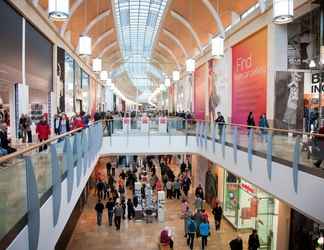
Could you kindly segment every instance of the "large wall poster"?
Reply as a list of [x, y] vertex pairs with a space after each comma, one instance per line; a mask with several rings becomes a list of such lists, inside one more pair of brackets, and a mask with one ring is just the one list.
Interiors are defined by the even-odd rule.
[[266, 113], [266, 106], [267, 76], [267, 28], [264, 28], [241, 42], [232, 48], [232, 122], [239, 124], [246, 124], [248, 113], [253, 111], [255, 119], [257, 123], [261, 114]]
[[92, 78], [90, 78], [90, 101], [91, 105], [90, 103], [91, 116], [93, 116], [96, 111], [96, 107], [97, 105], [96, 100], [97, 92], [96, 94], [97, 90], [97, 86], [95, 85], [97, 85], [96, 81]]
[[275, 87], [275, 106], [274, 127], [284, 129], [303, 129], [304, 103], [304, 72], [276, 72]]
[[318, 8], [295, 20], [287, 25], [288, 41], [288, 69], [309, 69], [310, 60], [314, 59], [319, 56], [320, 52], [319, 50], [320, 46], [320, 12], [319, 8]]
[[215, 83], [216, 77], [214, 70], [215, 67], [214, 66], [216, 61], [213, 59], [212, 59], [208, 61], [208, 115], [209, 120], [214, 121], [216, 118], [216, 109], [219, 103], [219, 98], [217, 94], [216, 87]]
[[206, 63], [197, 68], [194, 74], [194, 114], [196, 119], [200, 119], [204, 120], [205, 118], [206, 99], [205, 92], [205, 86], [207, 86], [208, 80], [208, 64]]

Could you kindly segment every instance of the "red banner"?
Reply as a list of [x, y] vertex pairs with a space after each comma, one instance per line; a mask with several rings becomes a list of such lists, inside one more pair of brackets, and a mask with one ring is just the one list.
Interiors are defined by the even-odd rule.
[[239, 124], [246, 124], [247, 119], [249, 112], [253, 112], [255, 121], [257, 123], [259, 118], [262, 113], [266, 113], [266, 102], [267, 80], [267, 30], [266, 28], [259, 31], [232, 48], [232, 122]]

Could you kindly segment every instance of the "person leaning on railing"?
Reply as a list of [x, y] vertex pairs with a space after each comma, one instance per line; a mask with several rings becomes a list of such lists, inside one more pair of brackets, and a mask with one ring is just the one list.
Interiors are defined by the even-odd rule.
[[17, 150], [13, 148], [9, 146], [9, 145], [11, 141], [12, 140], [8, 139], [7, 128], [7, 124], [4, 122], [3, 121], [0, 125], [0, 156], [1, 156], [12, 153], [16, 151]]

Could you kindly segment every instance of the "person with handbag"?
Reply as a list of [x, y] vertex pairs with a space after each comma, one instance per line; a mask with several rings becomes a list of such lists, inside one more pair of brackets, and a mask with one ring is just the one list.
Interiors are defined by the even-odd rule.
[[202, 250], [204, 250], [207, 245], [207, 239], [210, 233], [210, 227], [207, 221], [208, 220], [203, 220], [201, 224], [199, 226], [199, 230], [201, 238], [202, 244]]

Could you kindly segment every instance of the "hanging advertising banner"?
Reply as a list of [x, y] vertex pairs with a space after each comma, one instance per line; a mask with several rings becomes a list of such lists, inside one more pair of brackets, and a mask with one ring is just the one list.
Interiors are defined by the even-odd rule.
[[92, 78], [90, 78], [90, 100], [91, 106], [90, 104], [91, 108], [91, 116], [93, 116], [96, 111], [96, 97], [97, 85], [96, 81]]
[[303, 129], [304, 103], [304, 72], [276, 72], [275, 87], [275, 106], [274, 127], [284, 129]]
[[266, 105], [267, 97], [266, 99], [267, 81], [267, 28], [264, 28], [241, 42], [232, 48], [232, 122], [239, 124], [246, 124], [247, 119], [249, 112], [254, 112], [255, 121], [257, 122], [261, 114], [266, 113]]
[[208, 112], [209, 120], [212, 121], [216, 120], [216, 109], [218, 105], [219, 100], [218, 99], [215, 82], [215, 74], [214, 69], [215, 61], [214, 59], [210, 59], [208, 62]]
[[288, 42], [288, 69], [309, 69], [309, 64], [311, 60], [318, 61], [320, 53], [319, 49], [320, 47], [320, 12], [319, 8], [317, 8], [303, 16], [296, 19], [291, 23], [287, 24]]
[[205, 118], [205, 109], [206, 105], [205, 100], [206, 102], [205, 90], [208, 83], [208, 64], [206, 63], [197, 68], [194, 74], [194, 114], [196, 119], [199, 119], [204, 120]]

